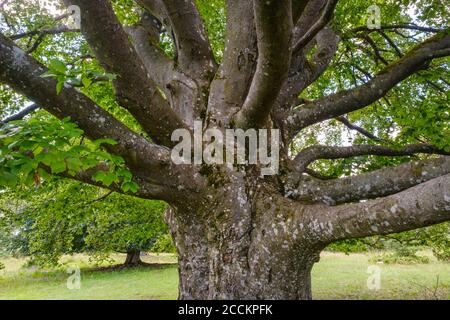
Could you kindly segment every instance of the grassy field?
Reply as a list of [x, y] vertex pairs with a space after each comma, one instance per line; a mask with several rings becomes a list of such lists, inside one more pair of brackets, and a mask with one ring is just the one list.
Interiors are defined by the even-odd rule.
[[[79, 255], [65, 258], [65, 262], [71, 265], [78, 265], [81, 270], [81, 288], [77, 290], [68, 290], [67, 285], [67, 280], [70, 275], [64, 269], [49, 271], [41, 271], [26, 269], [22, 267], [24, 259], [0, 258], [7, 268], [0, 272], [0, 299], [175, 299], [177, 295], [177, 269], [175, 264], [156, 268], [137, 268], [121, 270], [106, 270], [95, 268], [89, 261], [87, 257]], [[313, 268], [313, 295], [315, 299], [450, 299], [450, 264], [440, 263], [433, 259], [429, 264], [411, 265], [393, 265], [377, 264], [381, 271], [381, 285], [379, 290], [369, 290], [367, 286], [369, 259], [369, 255], [359, 254], [347, 255], [327, 252], [322, 254], [321, 261]], [[150, 263], [176, 263], [176, 258], [171, 255], [162, 254], [145, 256], [143, 260]], [[124, 257], [120, 255], [113, 256], [116, 262], [123, 261]]]

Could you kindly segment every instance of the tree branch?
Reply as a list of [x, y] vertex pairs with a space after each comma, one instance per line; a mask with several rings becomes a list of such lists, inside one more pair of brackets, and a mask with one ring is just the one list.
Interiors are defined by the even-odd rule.
[[369, 32], [376, 32], [380, 30], [381, 30], [404, 29], [422, 31], [423, 32], [435, 33], [443, 31], [443, 29], [434, 28], [428, 27], [422, 27], [417, 25], [411, 24], [396, 24], [392, 25], [388, 25], [380, 26], [380, 28], [374, 29], [370, 29], [366, 26], [362, 26], [352, 29], [348, 32], [353, 33], [364, 31]]
[[178, 63], [183, 70], [192, 77], [207, 80], [211, 80], [217, 68], [207, 35], [200, 15], [193, 0], [177, 1], [179, 0], [161, 0], [164, 4], [175, 35], [175, 44], [178, 50]]
[[361, 203], [349, 204], [336, 207], [326, 207], [311, 214], [311, 226], [318, 237], [320, 242], [328, 243], [337, 240], [395, 233], [420, 228], [450, 220], [450, 175], [447, 174], [406, 190], [394, 195]]
[[297, 53], [309, 43], [317, 34], [321, 30], [328, 24], [332, 17], [337, 4], [339, 0], [328, 0], [328, 1], [321, 16], [311, 27], [294, 45], [293, 50], [293, 55]]
[[276, 103], [278, 109], [283, 110], [290, 110], [294, 103], [298, 98], [299, 94], [322, 75], [331, 62], [338, 47], [339, 38], [334, 31], [328, 28], [325, 28], [317, 34], [315, 40], [317, 44], [317, 49], [310, 61], [306, 58], [305, 54], [301, 53], [295, 57], [294, 56], [291, 64], [287, 81], [284, 83]]
[[241, 110], [236, 114], [235, 121], [236, 126], [240, 128], [259, 128], [264, 126], [272, 109], [284, 81], [287, 78], [291, 55], [290, 46], [290, 42], [293, 28], [291, 2], [286, 0], [281, 1], [269, 0], [254, 0], [255, 20], [258, 44], [258, 59], [257, 68], [250, 87], [247, 97]]
[[167, 85], [173, 77], [174, 62], [166, 56], [162, 50], [150, 42], [147, 30], [144, 27], [140, 26], [130, 27], [125, 30], [129, 34], [133, 41], [134, 48], [144, 63], [145, 67], [155, 84], [165, 91]]
[[[322, 12], [327, 3], [327, 0], [309, 0], [300, 16], [296, 21], [294, 30], [293, 43], [295, 43], [303, 37], [311, 27], [313, 25], [320, 19]], [[293, 2], [293, 13], [295, 6]]]
[[375, 58], [375, 62], [377, 63], [379, 61], [383, 63], [385, 65], [389, 65], [389, 63], [382, 55], [380, 51], [380, 50], [375, 42], [369, 35], [365, 34], [358, 34], [357, 37], [367, 42], [372, 49], [373, 50], [373, 54]]
[[119, 103], [131, 113], [156, 143], [171, 147], [173, 143], [170, 138], [174, 130], [186, 127], [178, 116], [172, 109], [167, 102], [161, 95], [155, 84], [151, 79], [145, 67], [115, 15], [109, 1], [103, 0], [70, 0], [70, 3], [80, 6], [82, 12], [81, 19], [82, 32], [98, 59], [107, 71], [118, 75], [114, 83]]
[[108, 151], [124, 158], [126, 163], [134, 173], [146, 172], [153, 181], [167, 185], [170, 180], [169, 175], [181, 169], [171, 165], [169, 150], [151, 143], [139, 135], [133, 132], [107, 112], [85, 96], [66, 84], [58, 95], [56, 91], [56, 79], [40, 76], [48, 70], [14, 44], [11, 40], [0, 34], [0, 81], [6, 83], [15, 91], [24, 95], [41, 107], [60, 119], [70, 117], [86, 134], [89, 138], [94, 140], [104, 138], [114, 139], [118, 144], [107, 146]]
[[12, 121], [22, 120], [24, 117], [30, 114], [40, 108], [38, 105], [34, 104], [31, 105], [26, 107], [21, 110], [17, 113], [6, 118], [2, 120], [0, 120], [0, 125], [2, 125]]
[[294, 26], [296, 24], [302, 15], [306, 8], [308, 4], [311, 0], [292, 0], [292, 14]]
[[257, 39], [254, 16], [253, 0], [249, 1], [233, 0], [226, 0], [227, 9], [226, 22], [225, 46], [223, 56], [223, 61], [214, 79], [211, 83], [210, 90], [208, 112], [207, 117], [211, 125], [220, 126], [228, 124], [232, 118], [241, 108], [247, 96], [253, 78], [257, 63], [258, 52], [257, 45]]
[[134, 0], [154, 16], [167, 27], [168, 26], [170, 26], [170, 23], [166, 9], [162, 0]]
[[[57, 175], [64, 178], [65, 178], [74, 180], [91, 185], [110, 190], [110, 191], [146, 199], [159, 200], [165, 200], [169, 199], [168, 194], [166, 189], [160, 185], [155, 184], [151, 183], [145, 179], [135, 175], [133, 177], [133, 181], [139, 185], [139, 189], [136, 193], [128, 192], [124, 192], [121, 187], [121, 183], [113, 183], [109, 186], [105, 186], [102, 182], [95, 181], [93, 178], [94, 174], [99, 171], [109, 171], [106, 165], [101, 164], [86, 171], [81, 171], [77, 172], [74, 176], [70, 175], [66, 172], [63, 172]], [[43, 168], [51, 174], [51, 169], [46, 167]]]
[[399, 149], [396, 149], [384, 146], [372, 145], [357, 145], [346, 147], [335, 147], [315, 145], [307, 148], [300, 152], [294, 159], [298, 172], [304, 172], [308, 165], [317, 160], [322, 159], [340, 159], [366, 155], [389, 156], [404, 156], [413, 155], [418, 153], [450, 155], [450, 153], [443, 150], [439, 149], [432, 145], [426, 144], [412, 144]]
[[314, 178], [321, 180], [330, 180], [335, 179], [335, 177], [329, 176], [324, 175], [319, 172], [315, 171], [311, 169], [307, 168], [306, 170], [305, 168], [305, 173]]
[[383, 71], [365, 84], [353, 89], [340, 92], [336, 94], [319, 99], [296, 109], [292, 112], [286, 123], [289, 128], [289, 135], [292, 139], [299, 131], [308, 126], [329, 119], [334, 118], [365, 107], [385, 96], [389, 90], [412, 74], [424, 68], [432, 59], [450, 55], [450, 35], [438, 34], [419, 45], [413, 49], [401, 59], [385, 68]]
[[352, 123], [346, 118], [344, 116], [341, 116], [336, 118], [336, 120], [340, 122], [345, 125], [345, 126], [351, 130], [357, 131], [358, 132], [364, 136], [372, 140], [380, 142], [384, 142], [384, 140], [379, 138], [373, 134], [363, 128], [360, 127]]
[[443, 175], [450, 174], [450, 157], [440, 157], [435, 159], [420, 161], [406, 163], [398, 166], [384, 168], [360, 175], [328, 180], [324, 181], [314, 179], [306, 181], [300, 182], [298, 187], [290, 193], [290, 197], [298, 201], [315, 202], [322, 202], [329, 205], [333, 205], [357, 201], [365, 199], [372, 199], [391, 195], [438, 177]]
[[80, 32], [80, 30], [78, 29], [73, 29], [66, 26], [56, 26], [58, 27], [44, 29], [40, 30], [35, 30], [14, 35], [10, 36], [11, 41], [12, 40], [18, 40], [27, 37], [39, 36], [48, 35], [53, 35], [74, 32], [72, 33]]
[[226, 87], [230, 89], [225, 91], [225, 101], [235, 107], [241, 107], [247, 95], [254, 73], [258, 55], [256, 30], [255, 27], [253, 1], [227, 0], [227, 26], [224, 56], [221, 73], [221, 78], [225, 79]]

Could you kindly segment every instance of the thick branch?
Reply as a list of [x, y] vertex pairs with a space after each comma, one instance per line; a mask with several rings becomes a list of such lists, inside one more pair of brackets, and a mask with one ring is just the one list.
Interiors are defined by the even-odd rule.
[[309, 62], [304, 54], [302, 53], [295, 57], [293, 57], [289, 72], [289, 76], [287, 80], [283, 85], [282, 89], [276, 103], [278, 109], [289, 111], [301, 92], [319, 78], [327, 68], [332, 60], [338, 47], [339, 38], [334, 31], [329, 28], [325, 28], [317, 34], [315, 41], [317, 44], [317, 49]]
[[[168, 195], [166, 190], [160, 185], [153, 184], [142, 178], [138, 176], [134, 175], [132, 180], [139, 185], [139, 190], [135, 193], [129, 192], [125, 193], [121, 187], [121, 183], [114, 183], [107, 187], [101, 182], [96, 181], [92, 178], [94, 174], [99, 171], [108, 171], [108, 166], [101, 164], [86, 171], [81, 171], [77, 173], [73, 176], [65, 172], [58, 174], [58, 176], [79, 181], [84, 183], [103, 188], [119, 193], [126, 194], [137, 197], [145, 199], [162, 200], [166, 200]], [[44, 169], [51, 173], [51, 169], [45, 166]]]
[[310, 0], [292, 0], [292, 13], [293, 21], [294, 25], [295, 25], [302, 15], [306, 8]]
[[14, 90], [24, 95], [49, 112], [59, 118], [70, 117], [86, 134], [91, 139], [109, 138], [115, 140], [118, 144], [108, 146], [108, 151], [123, 157], [128, 165], [135, 173], [144, 172], [154, 181], [166, 184], [169, 180], [169, 175], [172, 171], [167, 166], [171, 164], [169, 151], [165, 148], [150, 143], [139, 135], [134, 133], [111, 115], [88, 98], [68, 85], [64, 86], [58, 95], [56, 91], [56, 79], [40, 76], [48, 70], [19, 48], [10, 40], [0, 34], [0, 81], [5, 82]]
[[318, 32], [324, 28], [330, 21], [334, 13], [338, 0], [328, 0], [328, 1], [321, 16], [301, 38], [294, 44], [293, 53], [295, 54], [299, 52], [303, 48], [316, 36]]
[[308, 165], [317, 160], [322, 159], [340, 159], [366, 155], [389, 156], [404, 156], [413, 155], [418, 153], [435, 154], [442, 154], [449, 155], [449, 153], [439, 149], [432, 145], [426, 144], [412, 144], [399, 149], [396, 149], [384, 146], [372, 145], [357, 145], [345, 147], [341, 147], [323, 146], [317, 145], [307, 148], [299, 153], [294, 160], [299, 171], [302, 172], [306, 169]]
[[365, 84], [353, 89], [345, 91], [329, 96], [317, 100], [293, 111], [287, 124], [290, 128], [290, 138], [294, 137], [300, 130], [310, 125], [348, 113], [365, 107], [385, 96], [390, 89], [414, 73], [425, 67], [432, 59], [450, 55], [450, 35], [439, 34], [416, 47], [408, 54], [398, 61], [385, 68], [382, 72]]
[[257, 44], [257, 38], [255, 26], [253, 5], [252, 1], [227, 0], [227, 27], [225, 48], [221, 74], [221, 78], [224, 78], [226, 82], [225, 86], [228, 90], [223, 90], [225, 95], [225, 102], [232, 104], [232, 107], [241, 107], [247, 95], [252, 79], [254, 73], [258, 55]]
[[170, 23], [166, 9], [162, 0], [134, 0], [154, 16], [167, 27]]
[[292, 19], [291, 1], [259, 0], [254, 1], [255, 20], [258, 44], [258, 54], [259, 52], [257, 67], [253, 80], [246, 99], [242, 108], [236, 116], [235, 121], [236, 126], [242, 128], [259, 128], [265, 125], [283, 83], [287, 76], [291, 57], [290, 44], [293, 26]]
[[[318, 21], [324, 8], [327, 4], [327, 0], [309, 0], [300, 16], [296, 21], [294, 31], [293, 43], [295, 43], [303, 37], [311, 27], [313, 25]], [[293, 13], [295, 6], [293, 2]]]
[[81, 19], [82, 32], [97, 57], [107, 71], [119, 75], [114, 82], [119, 102], [122, 106], [129, 110], [144, 129], [156, 143], [168, 146], [173, 144], [170, 140], [171, 135], [174, 130], [185, 127], [183, 123], [161, 95], [155, 84], [151, 79], [142, 61], [136, 52], [127, 35], [114, 13], [109, 1], [103, 0], [71, 0], [70, 2], [80, 7], [82, 12]]
[[149, 36], [147, 30], [141, 26], [134, 27], [131, 27], [126, 30], [132, 39], [134, 47], [136, 51], [144, 63], [145, 67], [152, 79], [162, 90], [166, 90], [166, 86], [171, 80], [173, 75], [174, 63], [171, 59], [169, 59], [161, 49], [149, 41]]
[[178, 51], [178, 61], [181, 68], [192, 77], [211, 80], [217, 68], [207, 35], [200, 15], [193, 0], [177, 1], [179, 0], [161, 0], [164, 4], [175, 35], [175, 40]]
[[253, 77], [256, 67], [258, 54], [257, 43], [257, 38], [254, 17], [253, 1], [226, 0], [227, 10], [226, 36], [223, 57], [223, 61], [214, 79], [211, 83], [209, 99], [208, 114], [210, 125], [221, 126], [227, 126], [232, 118], [241, 108], [247, 96]]
[[394, 194], [440, 176], [445, 175], [450, 173], [450, 157], [442, 157], [434, 159], [407, 163], [398, 166], [386, 168], [359, 175], [342, 178], [323, 181], [315, 180], [304, 181], [300, 183], [297, 189], [292, 192], [291, 197], [299, 201], [314, 202], [321, 202], [331, 205], [357, 201], [365, 199], [372, 199], [386, 196]]
[[313, 213], [310, 226], [316, 226], [315, 232], [323, 242], [330, 242], [338, 240], [396, 233], [428, 226], [450, 220], [450, 175], [447, 174], [396, 194], [383, 198], [355, 204], [349, 204], [336, 207], [326, 207]]

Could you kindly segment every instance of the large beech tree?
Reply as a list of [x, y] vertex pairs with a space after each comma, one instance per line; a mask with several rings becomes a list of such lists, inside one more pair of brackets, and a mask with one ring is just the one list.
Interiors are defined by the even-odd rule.
[[[450, 30], [442, 24], [449, 20], [440, 2], [418, 2], [416, 8], [423, 25], [412, 24], [404, 10], [410, 1], [394, 4], [377, 1], [383, 15], [379, 29], [368, 29], [364, 13], [371, 4], [364, 1], [310, 0], [231, 0], [210, 2], [187, 0], [148, 0], [126, 1], [130, 8], [139, 8], [143, 18], [130, 24], [116, 0], [67, 0], [64, 5], [78, 5], [81, 15], [81, 31], [59, 25], [18, 33], [8, 29], [0, 38], [0, 81], [59, 119], [70, 117], [90, 140], [111, 139], [105, 147], [110, 154], [121, 157], [139, 188], [134, 194], [145, 199], [161, 199], [171, 204], [166, 216], [177, 247], [179, 259], [180, 299], [311, 299], [311, 270], [322, 249], [333, 241], [410, 230], [450, 220], [450, 165], [448, 135], [447, 71], [450, 52]], [[171, 160], [172, 132], [180, 127], [193, 131], [194, 121], [202, 121], [204, 128], [279, 129], [281, 133], [280, 170], [278, 175], [261, 177], [259, 165], [175, 165]], [[113, 85], [116, 103], [136, 121], [138, 129], [126, 125], [94, 95], [74, 84], [48, 75], [48, 60], [34, 53], [46, 36], [80, 32], [90, 48], [90, 58], [100, 63]], [[98, 172], [108, 170], [108, 165], [103, 162], [86, 170], [56, 173], [90, 184], [99, 185]], [[354, 144], [328, 144], [328, 127], [342, 125], [359, 135]], [[222, 48], [215, 43], [221, 32], [212, 26], [208, 14], [226, 20]], [[326, 176], [334, 166], [332, 160], [339, 164], [360, 163], [366, 158], [364, 166]], [[125, 192], [118, 181], [108, 183], [110, 190]], [[424, 106], [419, 115], [412, 113], [420, 103]], [[371, 156], [381, 156], [387, 160], [380, 164]], [[44, 162], [38, 169], [52, 171]], [[397, 164], [388, 157], [400, 157]], [[420, 4], [428, 9], [420, 13]], [[33, 158], [33, 152], [23, 152]]]

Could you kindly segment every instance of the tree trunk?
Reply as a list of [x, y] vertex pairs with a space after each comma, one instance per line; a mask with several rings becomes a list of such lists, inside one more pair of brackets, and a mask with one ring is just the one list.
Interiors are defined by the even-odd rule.
[[[260, 299], [305, 300], [312, 299], [311, 286], [311, 269], [318, 256], [316, 252], [305, 252], [302, 256], [290, 257], [286, 256], [284, 260], [274, 259], [254, 261], [243, 269], [241, 265], [233, 263], [233, 259], [255, 259], [255, 256], [250, 257], [244, 256], [235, 256], [231, 253], [223, 254], [213, 247], [208, 249], [212, 256], [206, 261], [199, 262], [196, 256], [180, 256], [179, 267], [180, 284], [179, 289], [179, 299], [185, 300], [214, 299], [226, 300], [231, 299], [251, 300]], [[203, 270], [207, 272], [198, 272], [192, 273], [193, 264], [197, 270]]]
[[[169, 224], [177, 247], [179, 262], [179, 299], [311, 299], [311, 269], [319, 257], [322, 246], [292, 236], [295, 224], [282, 198], [277, 198], [276, 193], [265, 192], [256, 197], [246, 193], [245, 188], [235, 185], [231, 189], [226, 185], [215, 190], [215, 196], [208, 196], [208, 205], [199, 207], [197, 212], [190, 206], [177, 210], [173, 208], [166, 213], [166, 220]], [[206, 203], [199, 199], [191, 203]]]
[[123, 265], [128, 267], [141, 265], [143, 263], [140, 257], [140, 251], [138, 250], [131, 250], [127, 252], [127, 256], [125, 261]]

